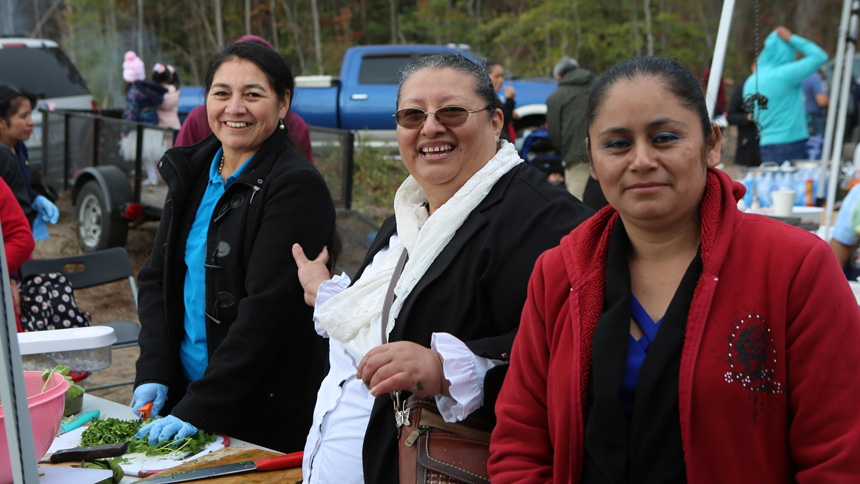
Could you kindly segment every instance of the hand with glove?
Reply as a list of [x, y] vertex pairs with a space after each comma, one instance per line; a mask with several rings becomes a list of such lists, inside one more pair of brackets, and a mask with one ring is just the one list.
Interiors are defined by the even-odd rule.
[[157, 446], [160, 442], [183, 439], [196, 434], [198, 430], [195, 426], [180, 419], [172, 415], [167, 416], [167, 417], [155, 420], [141, 428], [134, 438], [142, 439], [149, 433], [148, 441], [149, 445], [153, 447]]
[[33, 208], [38, 212], [40, 218], [45, 222], [56, 224], [59, 218], [59, 211], [57, 207], [45, 197], [39, 194], [34, 200], [32, 204]]
[[158, 415], [166, 403], [169, 388], [165, 385], [157, 383], [143, 383], [134, 389], [132, 408], [135, 416], [139, 416], [139, 409], [149, 402], [153, 403], [150, 415], [153, 417]]

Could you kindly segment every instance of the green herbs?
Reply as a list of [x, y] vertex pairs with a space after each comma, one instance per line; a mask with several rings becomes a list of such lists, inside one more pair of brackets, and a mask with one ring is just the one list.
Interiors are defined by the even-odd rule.
[[138, 428], [136, 420], [122, 420], [114, 418], [109, 418], [104, 420], [96, 420], [83, 431], [81, 441], [81, 446], [89, 446], [119, 443], [133, 440]]
[[[196, 434], [183, 439], [172, 440], [163, 442], [154, 447], [150, 446], [146, 438], [138, 439], [134, 437], [139, 428], [136, 420], [121, 420], [114, 418], [96, 421], [85, 430], [82, 435], [81, 446], [99, 445], [123, 442], [129, 442], [129, 447], [127, 453], [143, 453], [148, 456], [163, 455], [179, 455], [196, 454], [200, 452], [209, 444], [215, 441], [216, 436], [199, 430]], [[148, 423], [154, 419], [147, 419], [144, 424]]]
[[57, 373], [62, 374], [70, 384], [70, 388], [66, 391], [69, 397], [76, 397], [81, 395], [85, 392], [84, 388], [76, 384], [68, 375], [70, 368], [66, 365], [61, 364], [51, 369], [47, 369], [42, 371], [41, 377], [45, 382], [40, 393], [44, 393], [52, 374]]
[[216, 437], [214, 434], [206, 434], [201, 429], [195, 434], [184, 439], [172, 440], [158, 443], [155, 447], [150, 446], [146, 438], [129, 440], [129, 453], [142, 452], [148, 456], [163, 455], [193, 455], [202, 451], [206, 446], [215, 441]]

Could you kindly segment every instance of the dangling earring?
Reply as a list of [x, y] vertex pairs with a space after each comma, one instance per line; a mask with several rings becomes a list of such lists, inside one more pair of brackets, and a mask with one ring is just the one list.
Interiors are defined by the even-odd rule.
[[285, 129], [285, 124], [284, 126], [283, 120], [279, 120], [279, 124], [278, 129], [283, 130]]

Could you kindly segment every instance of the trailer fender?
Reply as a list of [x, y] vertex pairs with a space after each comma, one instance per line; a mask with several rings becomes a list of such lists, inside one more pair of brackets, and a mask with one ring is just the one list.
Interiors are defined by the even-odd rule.
[[133, 200], [133, 191], [127, 175], [121, 170], [115, 166], [85, 167], [79, 174], [75, 181], [72, 192], [72, 198], [73, 203], [77, 200], [79, 192], [86, 183], [94, 180], [100, 187], [105, 199], [105, 208], [109, 216], [122, 217], [123, 210], [126, 204]]

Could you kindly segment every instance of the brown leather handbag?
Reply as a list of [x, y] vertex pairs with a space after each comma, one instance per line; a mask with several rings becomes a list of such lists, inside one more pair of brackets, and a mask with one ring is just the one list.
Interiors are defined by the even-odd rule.
[[434, 398], [422, 399], [413, 395], [408, 398], [403, 409], [396, 412], [399, 436], [399, 469], [400, 483], [417, 484], [429, 483], [448, 484], [460, 483], [477, 484], [486, 484], [490, 483], [487, 466], [489, 455], [489, 447], [492, 424], [471, 416], [462, 422], [452, 423], [446, 422], [438, 412]]

